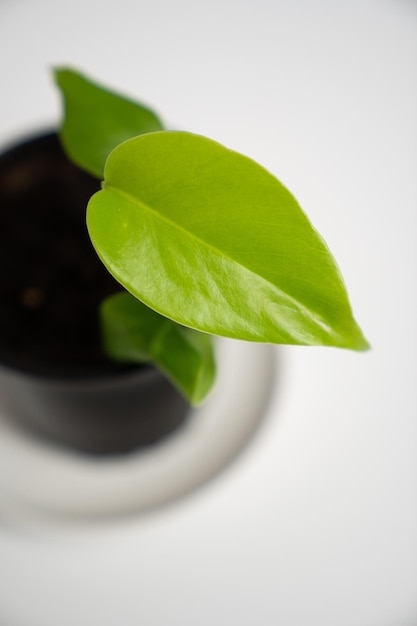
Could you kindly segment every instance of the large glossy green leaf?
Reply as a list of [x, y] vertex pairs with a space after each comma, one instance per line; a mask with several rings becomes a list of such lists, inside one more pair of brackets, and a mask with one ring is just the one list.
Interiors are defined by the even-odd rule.
[[364, 350], [368, 345], [353, 317], [342, 277], [330, 252], [293, 197], [277, 179], [255, 162], [208, 139], [185, 132], [159, 132], [140, 136], [123, 143], [112, 152], [106, 164], [104, 188], [91, 199], [88, 208], [88, 227], [94, 246], [108, 269], [125, 288], [150, 307], [181, 324], [210, 333], [255, 341], [313, 345], [320, 344]]
[[215, 376], [215, 368], [212, 341], [212, 337], [179, 325], [153, 311], [125, 291], [111, 296], [104, 301], [100, 308], [100, 314], [104, 347], [108, 355], [117, 360], [136, 363], [151, 362], [159, 368], [188, 399], [194, 406], [202, 401], [212, 386]]
[[64, 118], [60, 134], [61, 141], [69, 157], [81, 167], [97, 177], [102, 178], [106, 159], [112, 149], [125, 140], [143, 133], [161, 130], [163, 126], [155, 113], [146, 107], [108, 90], [87, 78], [78, 72], [69, 68], [57, 68], [55, 72], [55, 79], [62, 92], [64, 103]]

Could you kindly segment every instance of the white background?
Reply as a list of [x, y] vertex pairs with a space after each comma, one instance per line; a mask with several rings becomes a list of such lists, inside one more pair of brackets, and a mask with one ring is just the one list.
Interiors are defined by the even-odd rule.
[[218, 624], [246, 626], [414, 626], [417, 622], [417, 587], [416, 268], [417, 6], [412, 0], [289, 0], [133, 1], [0, 0], [0, 143], [59, 119], [59, 100], [47, 71], [53, 65], [70, 64], [156, 108], [169, 126], [205, 134], [256, 159], [280, 178], [294, 193], [331, 248], [342, 269], [356, 315], [374, 349], [366, 354], [315, 348], [282, 348], [280, 377], [266, 423], [245, 454], [210, 485], [162, 511], [72, 536], [50, 536], [15, 528], [5, 520], [0, 530], [0, 623], [5, 626], [207, 626]]

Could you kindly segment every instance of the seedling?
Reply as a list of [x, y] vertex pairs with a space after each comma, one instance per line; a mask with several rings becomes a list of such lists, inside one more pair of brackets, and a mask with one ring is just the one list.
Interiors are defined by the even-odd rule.
[[280, 344], [321, 345], [365, 351], [369, 346], [354, 318], [340, 271], [327, 246], [289, 191], [270, 173], [252, 160], [207, 138], [187, 132], [164, 130], [158, 116], [148, 108], [109, 91], [71, 69], [63, 68], [54, 72], [63, 96], [65, 113], [60, 135], [62, 143], [70, 159], [103, 181], [101, 190], [91, 197], [87, 210], [87, 224], [92, 243], [103, 263], [125, 290], [104, 301], [101, 310], [104, 346], [110, 358], [127, 362], [152, 362], [165, 373], [193, 404], [201, 402], [212, 386], [216, 374], [211, 335], [225, 336], [242, 340]]

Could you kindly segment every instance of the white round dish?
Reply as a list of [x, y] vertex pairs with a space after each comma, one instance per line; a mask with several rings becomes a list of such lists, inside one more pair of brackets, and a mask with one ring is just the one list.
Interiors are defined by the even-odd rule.
[[61, 525], [140, 513], [176, 500], [200, 486], [224, 469], [249, 442], [264, 417], [274, 384], [275, 352], [270, 346], [221, 339], [218, 343], [218, 375], [215, 387], [204, 405], [193, 411], [190, 419], [183, 428], [156, 446], [127, 455], [108, 458], [97, 458], [61, 449], [32, 436], [17, 427], [6, 413], [0, 414], [0, 510], [27, 523], [42, 520]]

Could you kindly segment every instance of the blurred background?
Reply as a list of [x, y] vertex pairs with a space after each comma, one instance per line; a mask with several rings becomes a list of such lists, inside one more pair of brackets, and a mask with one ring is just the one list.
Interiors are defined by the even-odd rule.
[[226, 624], [244, 626], [412, 626], [417, 624], [417, 520], [416, 287], [417, 5], [411, 0], [309, 0], [116, 1], [0, 0], [0, 144], [59, 122], [59, 98], [51, 80], [50, 67], [67, 64], [155, 108], [168, 126], [204, 134], [259, 161], [289, 187], [329, 245], [344, 274], [356, 317], [372, 345], [372, 352], [358, 354], [328, 349], [280, 348], [277, 381], [265, 423], [243, 455], [214, 481], [180, 501], [146, 515], [60, 535], [15, 527], [0, 514], [0, 623], [9, 626], [180, 626]]

